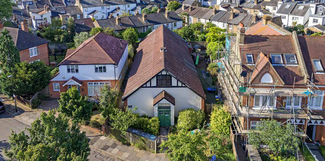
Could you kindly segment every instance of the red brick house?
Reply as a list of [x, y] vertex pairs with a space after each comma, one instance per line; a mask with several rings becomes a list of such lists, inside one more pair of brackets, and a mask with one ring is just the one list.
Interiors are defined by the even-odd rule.
[[59, 73], [52, 79], [49, 86], [50, 92], [50, 97], [54, 98], [58, 98], [61, 92], [66, 92], [70, 88], [74, 87], [78, 89], [81, 95], [86, 96], [94, 97], [100, 95], [100, 90], [104, 85], [108, 85], [113, 88], [119, 86], [123, 79], [125, 69], [127, 69], [128, 47], [128, 43], [121, 39], [102, 33], [98, 33], [84, 42], [76, 49], [72, 50], [68, 50], [65, 59], [58, 65], [59, 69]]

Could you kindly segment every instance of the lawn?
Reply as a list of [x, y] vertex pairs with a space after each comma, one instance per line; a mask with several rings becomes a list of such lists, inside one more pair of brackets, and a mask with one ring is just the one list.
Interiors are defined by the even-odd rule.
[[64, 55], [58, 55], [56, 56], [57, 60], [55, 60], [55, 56], [53, 55], [51, 55], [49, 56], [50, 62], [57, 62], [58, 65], [65, 57]]

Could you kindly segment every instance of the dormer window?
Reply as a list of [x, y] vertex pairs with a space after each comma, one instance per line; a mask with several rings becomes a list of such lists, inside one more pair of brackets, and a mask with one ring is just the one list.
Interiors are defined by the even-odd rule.
[[285, 7], [286, 9], [290, 8], [290, 5], [286, 5]]
[[324, 73], [324, 70], [321, 62], [318, 58], [318, 60], [313, 60], [314, 66], [316, 73]]
[[301, 10], [305, 7], [303, 6], [299, 6], [299, 8], [297, 9]]
[[281, 54], [272, 54], [271, 57], [271, 61], [273, 65], [279, 64], [283, 64], [283, 62]]
[[254, 64], [253, 55], [251, 54], [246, 54], [247, 64]]
[[287, 65], [296, 65], [297, 64], [297, 60], [295, 55], [293, 54], [286, 54], [284, 55], [285, 59]]
[[271, 75], [268, 73], [266, 73], [266, 75], [265, 73], [261, 79], [261, 83], [269, 83], [267, 84], [273, 83], [273, 79]]

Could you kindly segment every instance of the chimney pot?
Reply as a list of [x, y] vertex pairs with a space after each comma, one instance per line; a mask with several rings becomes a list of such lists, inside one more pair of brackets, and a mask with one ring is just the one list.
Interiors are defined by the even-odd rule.
[[26, 32], [30, 32], [28, 30], [28, 26], [27, 21], [25, 18], [21, 23], [21, 29]]
[[262, 19], [262, 21], [263, 25], [267, 25], [268, 23], [271, 19], [271, 17], [266, 15], [264, 15]]

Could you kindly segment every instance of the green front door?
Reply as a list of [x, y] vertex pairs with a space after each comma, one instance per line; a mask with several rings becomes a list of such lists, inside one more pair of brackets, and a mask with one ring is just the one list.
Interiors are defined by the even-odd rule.
[[171, 118], [170, 114], [171, 116], [170, 111], [171, 113], [170, 106], [158, 106], [158, 117], [160, 122], [160, 126], [169, 126], [171, 125], [171, 121], [170, 116]]

